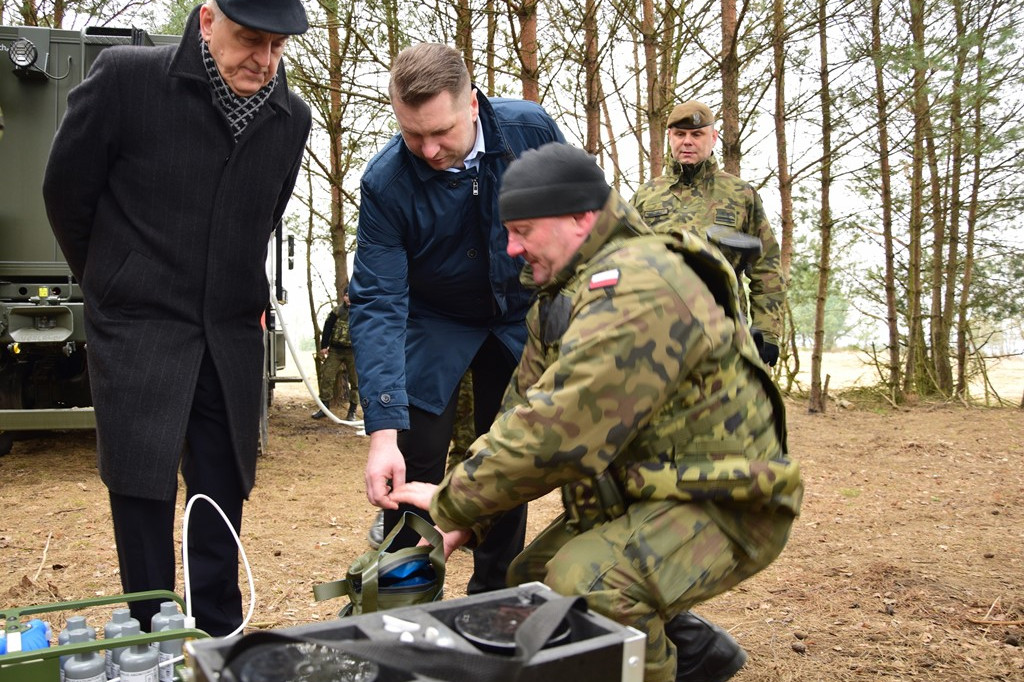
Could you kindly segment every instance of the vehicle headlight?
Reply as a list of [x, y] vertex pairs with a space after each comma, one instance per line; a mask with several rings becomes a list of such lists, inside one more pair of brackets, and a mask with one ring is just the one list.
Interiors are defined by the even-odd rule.
[[34, 65], [38, 56], [38, 51], [35, 45], [31, 41], [26, 38], [22, 37], [13, 42], [9, 48], [9, 57], [16, 67], [20, 69], [26, 69]]

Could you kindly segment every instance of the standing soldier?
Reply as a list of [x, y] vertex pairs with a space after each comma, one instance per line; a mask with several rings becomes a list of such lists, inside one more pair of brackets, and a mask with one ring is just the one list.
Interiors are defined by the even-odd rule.
[[[324, 407], [330, 408], [340, 379], [344, 379], [347, 389], [349, 407], [345, 420], [352, 421], [356, 419], [356, 409], [359, 402], [358, 382], [349, 328], [349, 311], [350, 303], [347, 285], [343, 293], [343, 301], [328, 314], [322, 331], [320, 343], [320, 354], [323, 359], [320, 369], [319, 388], [319, 398]], [[312, 415], [312, 419], [320, 419], [326, 416], [322, 408]]]
[[[715, 119], [709, 107], [699, 101], [689, 101], [675, 106], [668, 119], [668, 139], [672, 160], [664, 175], [648, 182], [637, 191], [631, 202], [646, 223], [658, 233], [690, 231], [704, 238], [713, 225], [739, 231], [757, 238], [761, 244], [761, 253], [746, 270], [749, 287], [749, 319], [753, 328], [760, 332], [763, 342], [759, 343], [759, 356], [767, 365], [774, 366], [778, 360], [785, 299], [785, 284], [781, 269], [781, 253], [766, 216], [758, 193], [749, 183], [720, 169], [712, 151], [719, 135], [714, 127]], [[741, 304], [747, 313], [747, 297], [741, 290]]]
[[685, 232], [677, 240], [653, 233], [605, 181], [603, 172], [586, 152], [560, 143], [525, 152], [505, 173], [499, 199], [510, 255], [526, 257], [538, 296], [527, 317], [528, 340], [499, 415], [488, 432], [474, 442], [468, 459], [451, 470], [439, 486], [420, 482], [396, 486], [390, 498], [426, 509], [443, 532], [446, 554], [471, 539], [480, 541], [502, 512], [561, 488], [565, 511], [534, 539], [510, 567], [510, 584], [540, 580], [562, 595], [583, 595], [593, 610], [648, 634], [645, 682], [722, 682], [744, 665], [746, 654], [728, 634], [686, 610], [728, 590], [769, 565], [782, 552], [802, 497], [799, 467], [786, 456], [785, 408], [738, 309], [736, 281], [726, 260], [703, 241]]

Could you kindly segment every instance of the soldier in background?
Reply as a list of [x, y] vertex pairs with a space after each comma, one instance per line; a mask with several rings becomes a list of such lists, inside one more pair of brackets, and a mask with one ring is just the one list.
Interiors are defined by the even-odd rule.
[[[749, 183], [720, 169], [712, 151], [719, 135], [714, 127], [715, 119], [709, 107], [699, 101], [688, 101], [675, 107], [668, 117], [668, 139], [672, 160], [664, 175], [648, 182], [637, 191], [631, 202], [647, 225], [659, 233], [689, 231], [706, 238], [708, 230], [714, 226], [729, 228], [754, 236], [761, 242], [761, 253], [746, 270], [749, 287], [749, 321], [764, 339], [759, 344], [759, 355], [767, 365], [774, 366], [778, 360], [785, 298], [785, 284], [781, 268], [781, 251], [767, 220], [759, 195]], [[746, 314], [747, 295], [740, 296]]]
[[[322, 331], [320, 343], [320, 354], [323, 360], [320, 367], [319, 386], [319, 398], [325, 407], [330, 408], [340, 381], [345, 383], [349, 408], [344, 420], [351, 421], [356, 420], [356, 409], [359, 403], [358, 382], [349, 328], [349, 312], [350, 304], [347, 285], [344, 290], [342, 303], [335, 307], [327, 316]], [[311, 415], [313, 419], [321, 419], [327, 415], [321, 408]]]
[[474, 442], [467, 460], [450, 471], [440, 485], [407, 482], [389, 493], [392, 500], [426, 509], [444, 534], [445, 551], [485, 537], [492, 521], [505, 511], [561, 488], [565, 511], [530, 543], [510, 567], [509, 584], [540, 580], [562, 595], [584, 595], [591, 609], [648, 634], [645, 681], [727, 681], [745, 662], [746, 654], [727, 633], [686, 610], [729, 589], [768, 566], [783, 550], [803, 494], [798, 466], [786, 457], [784, 406], [779, 393], [758, 356], [753, 338], [738, 309], [735, 280], [723, 255], [687, 232], [675, 239], [651, 233], [633, 209], [611, 189], [591, 156], [565, 144], [550, 144], [525, 153], [505, 173], [499, 197], [500, 215], [509, 233], [508, 254], [526, 258], [538, 296], [527, 317], [528, 340], [499, 415], [488, 432]]

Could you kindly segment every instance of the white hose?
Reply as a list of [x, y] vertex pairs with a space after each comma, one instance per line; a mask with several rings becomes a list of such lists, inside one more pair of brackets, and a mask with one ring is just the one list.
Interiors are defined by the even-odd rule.
[[295, 347], [283, 318], [282, 312], [277, 300], [272, 297], [271, 299], [276, 315], [276, 320], [280, 325], [284, 335], [287, 347], [294, 363], [298, 369], [299, 374], [310, 395], [316, 403], [319, 409], [335, 423], [356, 428], [358, 435], [366, 435], [363, 429], [364, 422], [360, 420], [344, 420], [338, 417], [319, 399], [318, 394], [304, 370]]
[[195, 620], [192, 614], [192, 602], [190, 588], [189, 555], [188, 550], [188, 526], [192, 506], [197, 499], [202, 499], [210, 503], [223, 519], [236, 543], [245, 569], [250, 596], [248, 612], [240, 625], [226, 637], [231, 637], [241, 633], [252, 617], [255, 608], [256, 598], [252, 573], [244, 548], [236, 531], [224, 512], [214, 500], [204, 494], [195, 494], [188, 500], [183, 517], [182, 544], [183, 567], [186, 627], [195, 627]]

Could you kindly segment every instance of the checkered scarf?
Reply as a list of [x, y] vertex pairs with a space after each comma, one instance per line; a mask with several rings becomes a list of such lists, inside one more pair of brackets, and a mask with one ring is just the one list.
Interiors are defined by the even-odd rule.
[[202, 56], [210, 81], [212, 90], [216, 99], [226, 116], [231, 127], [236, 143], [246, 127], [256, 116], [275, 88], [278, 78], [276, 73], [270, 82], [250, 97], [242, 97], [233, 92], [223, 79], [211, 54], [207, 43], [200, 34], [200, 40]]

